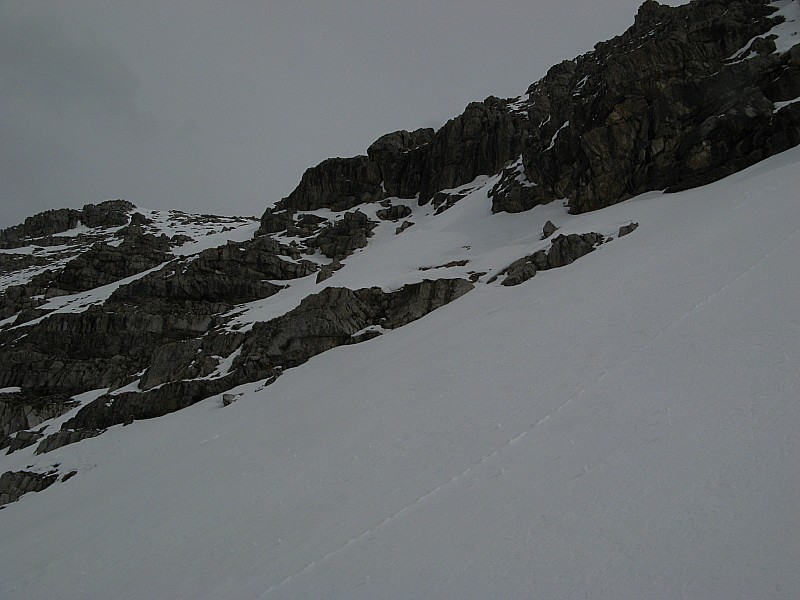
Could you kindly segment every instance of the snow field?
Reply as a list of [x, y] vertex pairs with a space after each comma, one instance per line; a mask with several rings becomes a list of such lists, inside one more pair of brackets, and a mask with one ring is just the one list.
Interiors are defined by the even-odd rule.
[[672, 195], [651, 193], [594, 213], [567, 218], [558, 203], [520, 215], [493, 215], [476, 193], [444, 213], [395, 236], [379, 231], [367, 249], [351, 257], [329, 285], [400, 285], [421, 267], [467, 258], [471, 270], [496, 269], [536, 249], [543, 221], [550, 218], [566, 232], [608, 232], [635, 220], [641, 227], [565, 268], [544, 272], [519, 287], [484, 285], [422, 319], [364, 343], [332, 350], [283, 375], [272, 386], [243, 385], [238, 402], [222, 409], [218, 397], [159, 419], [139, 422], [39, 457], [17, 453], [1, 457], [3, 471], [23, 461], [41, 468], [56, 462], [79, 475], [0, 510], [0, 597], [7, 598], [566, 598], [792, 598], [800, 587], [800, 521], [796, 519], [800, 484], [800, 327], [796, 307], [800, 281], [796, 257], [800, 251], [800, 149], [794, 149], [711, 186]]

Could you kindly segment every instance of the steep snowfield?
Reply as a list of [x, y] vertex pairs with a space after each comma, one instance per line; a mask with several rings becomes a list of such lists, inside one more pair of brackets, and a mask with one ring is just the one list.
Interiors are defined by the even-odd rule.
[[[418, 321], [362, 344], [338, 348], [286, 373], [269, 387], [247, 386], [236, 403], [222, 409], [218, 397], [160, 419], [138, 422], [36, 458], [22, 452], [1, 458], [2, 470], [59, 463], [62, 472], [78, 469], [79, 475], [0, 510], [0, 597], [6, 599], [277, 598], [683, 598], [708, 599], [796, 598], [800, 585], [800, 329], [796, 298], [800, 297], [800, 149], [795, 149], [711, 186], [673, 195], [649, 194], [596, 213], [558, 219], [576, 232], [605, 231], [636, 220], [641, 227], [565, 268], [544, 272], [517, 288], [478, 284], [473, 292]], [[485, 223], [555, 214], [553, 204], [519, 216], [500, 215], [475, 221], [476, 244], [494, 230]], [[427, 249], [413, 228], [396, 238], [393, 256]], [[442, 216], [451, 219], [476, 207], [464, 200]], [[369, 248], [340, 272], [353, 276]], [[511, 261], [527, 252], [509, 251]]]

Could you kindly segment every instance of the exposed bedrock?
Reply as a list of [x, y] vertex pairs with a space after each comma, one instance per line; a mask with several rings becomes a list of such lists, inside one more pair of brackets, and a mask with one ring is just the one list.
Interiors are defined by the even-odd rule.
[[567, 198], [572, 213], [598, 209], [650, 190], [678, 190], [709, 183], [800, 143], [800, 107], [790, 106], [776, 113], [774, 103], [800, 96], [800, 45], [783, 56], [772, 53], [776, 45], [767, 38], [752, 46], [746, 60], [729, 59], [754, 37], [768, 31], [778, 21], [769, 17], [776, 10], [761, 1], [718, 2], [710, 0], [672, 8], [647, 1], [639, 11], [634, 26], [623, 35], [595, 46], [595, 51], [553, 67], [544, 79], [529, 88], [531, 129], [522, 154], [526, 177], [535, 184], [522, 199], [495, 198], [493, 211], [518, 211], [556, 199]]
[[363, 157], [330, 159], [307, 171], [297, 188], [262, 217], [262, 234], [282, 230], [293, 211], [323, 208], [343, 210], [391, 196], [416, 197], [424, 205], [440, 192], [467, 184], [480, 175], [494, 175], [521, 159], [521, 172], [509, 172], [509, 177], [492, 192], [493, 212], [517, 212], [557, 200], [567, 200], [572, 213], [602, 208], [650, 190], [679, 190], [711, 182], [800, 143], [800, 102], [776, 108], [776, 104], [800, 97], [800, 45], [780, 56], [768, 31], [780, 21], [768, 0], [702, 0], [671, 8], [649, 0], [641, 6], [633, 26], [622, 35], [596, 45], [594, 51], [555, 66], [521, 98], [507, 101], [492, 97], [472, 105], [437, 131], [396, 132], [380, 138]]
[[21, 224], [0, 231], [0, 248], [12, 248], [26, 245], [34, 238], [39, 245], [49, 245], [46, 240], [36, 238], [44, 238], [73, 229], [80, 223], [92, 228], [99, 227], [116, 227], [126, 225], [129, 219], [128, 214], [134, 210], [134, 205], [124, 200], [109, 200], [96, 205], [87, 203], [81, 210], [64, 208], [45, 211], [29, 217]]
[[41, 491], [56, 482], [58, 476], [57, 472], [44, 474], [24, 471], [4, 472], [0, 477], [0, 506], [16, 501], [23, 495], [29, 492], [36, 492]]
[[326, 208], [336, 211], [346, 210], [364, 203], [377, 202], [387, 197], [418, 198], [420, 204], [428, 203], [437, 191], [471, 182], [478, 176], [494, 173], [520, 154], [527, 127], [527, 120], [508, 110], [507, 103], [491, 96], [484, 101], [470, 104], [461, 115], [449, 121], [439, 130], [423, 129], [412, 132], [400, 131], [384, 135], [369, 147], [367, 156], [329, 159], [306, 171], [297, 189], [263, 214], [260, 234], [272, 233], [288, 228], [293, 212]]
[[555, 236], [548, 250], [540, 250], [533, 254], [517, 260], [502, 271], [501, 275], [506, 275], [501, 285], [508, 286], [518, 285], [534, 277], [538, 271], [543, 271], [562, 267], [570, 264], [589, 253], [605, 241], [602, 235], [596, 233], [572, 234]]
[[311, 274], [319, 268], [315, 263], [300, 259], [295, 251], [267, 238], [260, 238], [250, 242], [229, 244], [208, 250], [191, 259], [171, 262], [163, 268], [117, 289], [105, 304], [89, 307], [85, 312], [52, 314], [40, 322], [19, 329], [0, 331], [0, 387], [19, 387], [69, 395], [89, 390], [124, 385], [153, 364], [154, 360], [168, 361], [164, 348], [172, 348], [173, 343], [200, 338], [223, 321], [222, 315], [237, 304], [267, 297], [282, 289], [274, 280], [286, 280]]
[[[394, 329], [416, 320], [461, 296], [473, 288], [473, 283], [462, 279], [440, 279], [406, 285], [397, 291], [386, 292], [378, 288], [351, 290], [343, 288], [328, 288], [303, 300], [298, 307], [280, 317], [264, 323], [258, 323], [246, 334], [221, 334], [205, 337], [200, 344], [195, 340], [187, 340], [165, 350], [173, 362], [171, 366], [161, 369], [147, 380], [152, 389], [140, 392], [126, 392], [101, 397], [85, 406], [61, 427], [63, 431], [78, 432], [82, 431], [95, 432], [117, 424], [168, 414], [244, 383], [274, 378], [285, 370], [306, 362], [309, 358], [338, 346], [366, 341], [384, 329]], [[196, 366], [192, 364], [198, 355], [210, 356], [214, 352], [237, 354], [227, 372], [190, 380], [185, 379]], [[40, 448], [52, 449], [62, 441], [69, 442], [69, 436], [62, 435], [54, 441], [51, 436], [40, 442]]]

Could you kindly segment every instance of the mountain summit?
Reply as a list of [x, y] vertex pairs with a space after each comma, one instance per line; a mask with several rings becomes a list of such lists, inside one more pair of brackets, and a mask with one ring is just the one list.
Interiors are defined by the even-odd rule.
[[0, 233], [0, 423], [2, 430], [0, 597], [182, 597], [195, 598], [593, 597], [789, 598], [800, 585], [794, 504], [800, 488], [796, 297], [800, 116], [800, 2], [697, 0], [675, 9], [647, 0], [629, 31], [555, 67], [519, 97], [476, 102], [441, 128], [389, 133], [371, 144], [365, 156], [329, 159], [307, 170], [297, 188], [257, 219], [150, 210], [120, 200], [42, 213]]

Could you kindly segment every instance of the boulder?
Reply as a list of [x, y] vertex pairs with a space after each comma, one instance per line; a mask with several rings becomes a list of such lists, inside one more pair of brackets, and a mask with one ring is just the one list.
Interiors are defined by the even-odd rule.
[[400, 226], [395, 229], [395, 234], [397, 235], [401, 233], [410, 227], [414, 225], [414, 223], [410, 221], [403, 221]]
[[552, 222], [548, 220], [543, 227], [541, 239], [543, 240], [548, 238], [552, 236], [558, 228]]
[[408, 206], [402, 205], [392, 205], [392, 206], [377, 211], [376, 216], [382, 220], [397, 221], [406, 218], [412, 214], [412, 210]]

